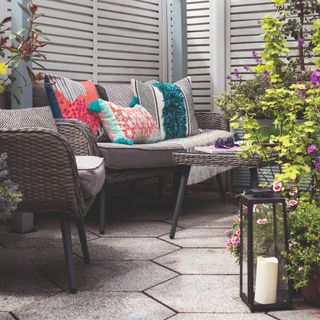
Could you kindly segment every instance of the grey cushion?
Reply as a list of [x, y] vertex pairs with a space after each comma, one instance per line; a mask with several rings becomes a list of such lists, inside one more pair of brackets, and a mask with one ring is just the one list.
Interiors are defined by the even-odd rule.
[[109, 143], [98, 143], [99, 148], [105, 160], [105, 165], [111, 169], [125, 169], [144, 168], [163, 167], [172, 166], [172, 154], [173, 150], [186, 149], [197, 146], [201, 146], [214, 144], [217, 138], [221, 138], [225, 139], [232, 136], [232, 133], [226, 131], [216, 130], [208, 131], [192, 136], [184, 138], [168, 140], [150, 144], [144, 144], [128, 145]]
[[104, 159], [99, 157], [89, 156], [76, 156], [77, 165], [80, 181], [81, 188], [85, 197], [86, 198], [90, 198], [96, 196], [102, 188], [104, 184], [105, 180], [105, 172]]
[[58, 132], [56, 124], [51, 111], [50, 107], [41, 107], [39, 108], [32, 108], [9, 110], [0, 110], [0, 128], [8, 129], [29, 128], [44, 128], [52, 130]]
[[103, 86], [104, 90], [100, 88], [99, 87], [98, 91], [100, 95], [103, 100], [110, 101], [118, 105], [128, 105], [132, 100], [134, 96], [133, 92], [130, 85], [122, 84], [107, 84]]

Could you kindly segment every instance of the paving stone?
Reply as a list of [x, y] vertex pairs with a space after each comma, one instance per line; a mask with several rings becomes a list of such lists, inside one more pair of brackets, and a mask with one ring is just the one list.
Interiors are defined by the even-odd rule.
[[170, 318], [170, 320], [272, 320], [272, 318], [264, 314], [260, 314], [256, 313], [252, 314], [226, 314], [228, 313], [222, 314], [215, 314], [193, 313], [180, 313]]
[[182, 249], [180, 250], [161, 257], [154, 261], [158, 263], [182, 274], [212, 274], [235, 275], [240, 274], [239, 265], [237, 265], [234, 258], [226, 250], [222, 249]]
[[310, 307], [309, 309], [305, 308], [305, 309], [296, 310], [288, 311], [282, 311], [268, 312], [268, 314], [274, 317], [279, 320], [319, 320], [320, 318], [320, 309], [315, 309]]
[[164, 320], [174, 314], [171, 310], [167, 308], [141, 293], [108, 292], [87, 292], [83, 291], [75, 295], [69, 294], [63, 294], [50, 298], [45, 299], [37, 303], [30, 304], [24, 308], [13, 311], [15, 315], [22, 320], [68, 320], [72, 319], [81, 320], [155, 320]]
[[[41, 225], [37, 225], [31, 233], [23, 234], [13, 233], [11, 226], [7, 225], [0, 227], [0, 243], [9, 248], [39, 248], [58, 247], [62, 247], [62, 236], [59, 224], [50, 225], [50, 220], [45, 220]], [[73, 226], [72, 231], [72, 237], [73, 245], [79, 244], [79, 238], [77, 230], [75, 226]], [[87, 231], [87, 240], [90, 241], [99, 237]]]
[[[163, 222], [120, 222], [112, 223], [106, 224], [105, 233], [104, 237], [158, 237], [162, 235], [170, 233], [170, 224]], [[99, 234], [98, 226], [88, 226], [87, 229], [94, 233]]]
[[40, 276], [12, 275], [0, 275], [0, 310], [7, 311], [11, 311], [14, 309], [22, 306], [39, 300], [58, 293], [63, 292], [51, 283], [51, 282]]
[[225, 248], [226, 236], [224, 235], [225, 229], [185, 229], [176, 232], [174, 239], [170, 239], [168, 234], [160, 238], [169, 242], [185, 248]]
[[186, 229], [195, 228], [203, 229], [204, 228], [219, 228], [217, 229], [226, 228], [230, 228], [233, 222], [234, 215], [229, 213], [218, 213], [206, 212], [197, 211], [195, 215], [195, 211], [189, 212], [184, 211], [180, 216], [178, 222], [178, 226]]
[[178, 312], [203, 313], [211, 313], [215, 312], [220, 313], [245, 313], [249, 311], [239, 298], [239, 276], [187, 275], [182, 275], [150, 289], [145, 292], [157, 300], [172, 308]]
[[[76, 267], [76, 272], [78, 280], [78, 289], [82, 291], [142, 291], [148, 288], [177, 276], [177, 274], [150, 261], [115, 261], [94, 261], [89, 265], [78, 263]], [[57, 270], [45, 275], [54, 283], [55, 283], [67, 290], [67, 284], [63, 270]]]
[[[178, 249], [178, 247], [161, 240], [154, 238], [101, 238], [96, 240], [89, 242], [89, 247], [90, 255], [93, 260], [149, 260], [154, 259], [165, 254], [172, 252]], [[79, 246], [76, 250], [77, 254], [81, 252]]]
[[0, 320], [14, 320], [14, 318], [7, 312], [0, 312]]
[[[63, 249], [61, 243], [61, 248], [52, 248], [10, 249], [5, 249], [1, 250], [0, 267], [0, 274], [33, 274], [40, 275], [46, 273], [48, 270], [53, 269], [63, 268], [66, 276], [65, 258]], [[74, 254], [76, 260], [82, 260]]]

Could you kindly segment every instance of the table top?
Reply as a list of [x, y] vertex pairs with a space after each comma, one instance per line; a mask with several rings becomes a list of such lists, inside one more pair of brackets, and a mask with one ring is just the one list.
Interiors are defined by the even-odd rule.
[[172, 156], [174, 165], [179, 166], [183, 165], [188, 166], [194, 165], [195, 166], [212, 166], [235, 167], [242, 167], [240, 166], [254, 167], [261, 166], [262, 162], [260, 157], [253, 157], [246, 159], [239, 157], [240, 153], [237, 151], [224, 151], [211, 153], [207, 153], [196, 150], [193, 148], [190, 149], [173, 151]]

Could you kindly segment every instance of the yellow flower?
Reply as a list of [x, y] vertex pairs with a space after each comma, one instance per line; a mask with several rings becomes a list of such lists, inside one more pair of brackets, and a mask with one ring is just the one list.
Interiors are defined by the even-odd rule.
[[275, 4], [280, 5], [284, 5], [286, 1], [287, 0], [272, 0]]
[[0, 75], [4, 75], [7, 74], [8, 69], [6, 64], [4, 62], [0, 62]]

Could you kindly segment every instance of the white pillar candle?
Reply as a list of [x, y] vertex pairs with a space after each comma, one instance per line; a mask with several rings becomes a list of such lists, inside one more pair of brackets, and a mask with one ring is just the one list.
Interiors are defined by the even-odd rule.
[[257, 262], [256, 280], [255, 297], [255, 302], [262, 304], [271, 304], [276, 303], [277, 297], [278, 270], [278, 259], [275, 257], [258, 257]]

